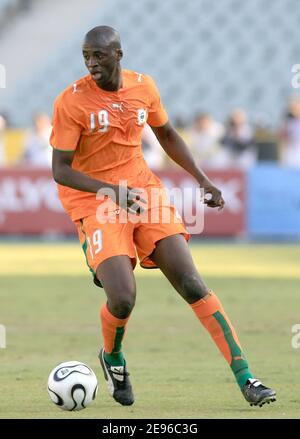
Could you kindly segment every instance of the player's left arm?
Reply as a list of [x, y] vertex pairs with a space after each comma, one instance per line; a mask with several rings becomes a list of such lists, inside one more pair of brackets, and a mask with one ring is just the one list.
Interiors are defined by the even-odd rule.
[[225, 202], [220, 191], [210, 180], [207, 176], [197, 165], [189, 149], [181, 137], [169, 121], [165, 125], [158, 127], [151, 126], [152, 129], [162, 147], [170, 158], [194, 177], [202, 188], [204, 189], [204, 194], [211, 194], [209, 199], [205, 198], [204, 203], [211, 207], [219, 207], [220, 211], [224, 206]]

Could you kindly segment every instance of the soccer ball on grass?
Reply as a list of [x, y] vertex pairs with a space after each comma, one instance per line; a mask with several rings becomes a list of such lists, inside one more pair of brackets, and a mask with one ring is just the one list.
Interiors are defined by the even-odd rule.
[[61, 363], [54, 368], [51, 372], [48, 379], [48, 393], [53, 403], [63, 410], [76, 411], [86, 408], [96, 397], [98, 389], [98, 384], [96, 376], [92, 369], [84, 363], [77, 361], [70, 361]]

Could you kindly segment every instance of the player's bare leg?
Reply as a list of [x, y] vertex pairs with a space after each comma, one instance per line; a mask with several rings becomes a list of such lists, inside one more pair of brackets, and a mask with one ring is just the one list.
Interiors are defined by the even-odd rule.
[[198, 318], [209, 333], [228, 363], [246, 400], [252, 405], [257, 405], [262, 406], [264, 403], [276, 400], [276, 392], [273, 390], [264, 386], [260, 381], [254, 378], [249, 369], [248, 363], [242, 351], [237, 335], [220, 302], [216, 296], [204, 283], [193, 262], [189, 248], [186, 241], [182, 235], [174, 235], [163, 239], [158, 242], [151, 258], [157, 265], [179, 293], [192, 308]]
[[107, 296], [107, 303], [102, 306], [100, 313], [104, 343], [104, 348], [100, 349], [99, 357], [100, 361], [108, 387], [110, 393], [116, 401], [123, 405], [130, 405], [134, 403], [134, 398], [131, 385], [128, 377], [129, 375], [124, 357], [122, 351], [122, 341], [125, 334], [126, 326], [131, 312], [135, 304], [136, 288], [131, 261], [128, 256], [116, 256], [105, 260], [99, 265], [96, 273], [97, 277], [101, 282]]

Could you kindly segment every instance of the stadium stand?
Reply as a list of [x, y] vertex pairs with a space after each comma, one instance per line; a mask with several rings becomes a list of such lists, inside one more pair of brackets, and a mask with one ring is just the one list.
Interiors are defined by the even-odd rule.
[[[0, 0], [0, 34], [4, 30], [7, 24], [11, 19], [13, 15], [17, 12], [19, 8], [22, 8], [22, 0]], [[30, 0], [23, 0], [25, 6], [25, 2], [28, 7], [28, 2], [30, 2]]]
[[0, 14], [3, 15], [7, 13], [7, 10], [13, 6], [17, 3], [17, 0], [14, 1], [10, 0], [0, 0]]
[[300, 17], [300, 2], [296, 0], [273, 0], [253, 0], [249, 3], [236, 0], [225, 0], [221, 2], [172, 0], [157, 1], [153, 0], [143, 0], [138, 3], [127, 0], [102, 1], [90, 0], [88, 8], [84, 2], [72, 2], [71, 9], [69, 0], [40, 1], [33, 3], [29, 13], [13, 23], [6, 33], [0, 37], [1, 64], [7, 65], [8, 87], [3, 94], [1, 106], [7, 111], [15, 124], [25, 125], [30, 123], [32, 113], [38, 110], [45, 110], [50, 113], [55, 96], [68, 84], [85, 73], [80, 53], [80, 46], [84, 33], [90, 28], [99, 24], [106, 24], [116, 27], [121, 33], [125, 54], [123, 66], [150, 74], [156, 79], [171, 117], [179, 116], [192, 120], [197, 112], [206, 110], [222, 121], [234, 107], [244, 108], [252, 119], [261, 114], [273, 125], [278, 124], [287, 98], [291, 93], [291, 67], [300, 61], [300, 48], [297, 28]]

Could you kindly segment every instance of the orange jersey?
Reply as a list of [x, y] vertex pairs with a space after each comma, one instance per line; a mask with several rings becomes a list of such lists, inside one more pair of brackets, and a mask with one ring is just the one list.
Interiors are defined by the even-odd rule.
[[[72, 167], [91, 177], [108, 183], [119, 184], [119, 180], [126, 180], [128, 186], [141, 188], [160, 187], [162, 182], [151, 171], [143, 158], [141, 144], [142, 130], [146, 122], [151, 126], [163, 126], [168, 120], [167, 114], [161, 102], [159, 93], [154, 82], [150, 76], [126, 70], [122, 71], [123, 83], [122, 88], [115, 92], [111, 92], [100, 89], [89, 75], [83, 77], [67, 88], [55, 101], [53, 119], [53, 129], [51, 135], [50, 142], [53, 148], [64, 151], [75, 151]], [[74, 221], [94, 213], [97, 205], [96, 194], [80, 191], [64, 186], [58, 185], [59, 196], [64, 207]]]

